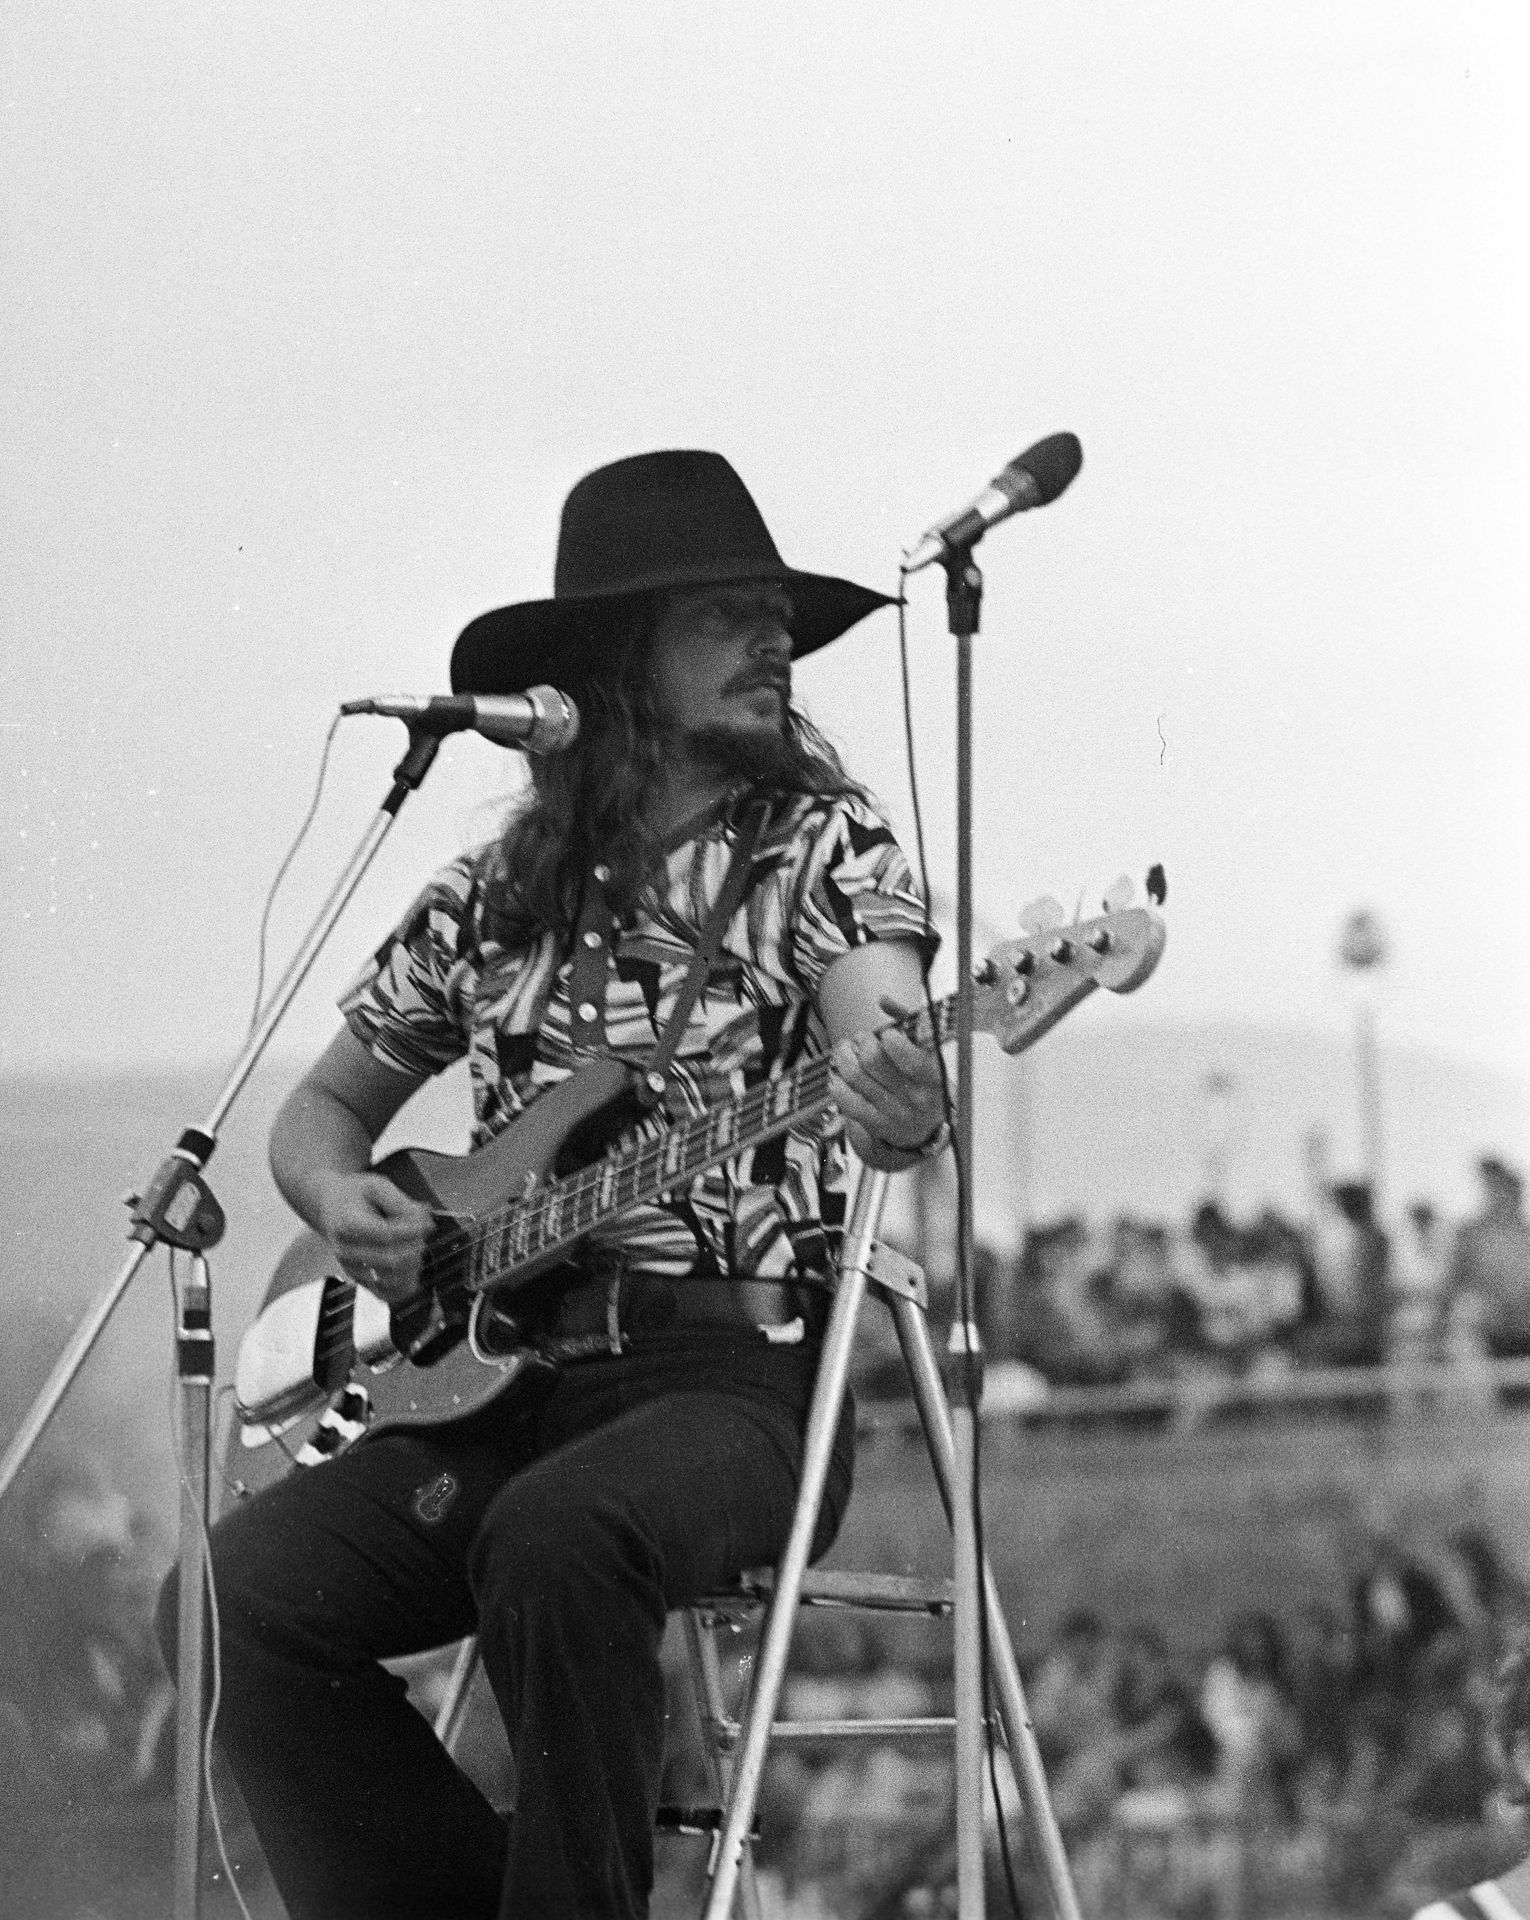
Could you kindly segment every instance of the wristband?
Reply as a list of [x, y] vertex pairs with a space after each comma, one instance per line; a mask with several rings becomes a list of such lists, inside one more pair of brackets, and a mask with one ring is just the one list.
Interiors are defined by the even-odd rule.
[[943, 1117], [928, 1136], [920, 1143], [902, 1144], [890, 1142], [880, 1136], [872, 1136], [879, 1146], [892, 1153], [910, 1155], [921, 1158], [932, 1158], [944, 1150], [951, 1140], [951, 1129], [949, 1121]]

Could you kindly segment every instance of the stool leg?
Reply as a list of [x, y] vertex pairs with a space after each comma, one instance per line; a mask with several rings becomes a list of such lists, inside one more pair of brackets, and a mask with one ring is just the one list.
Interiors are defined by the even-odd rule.
[[[717, 1649], [712, 1628], [697, 1608], [686, 1608], [683, 1617], [694, 1697], [706, 1751], [713, 1792], [720, 1808], [727, 1808], [735, 1770], [730, 1756], [721, 1745], [716, 1731], [728, 1716]], [[740, 1868], [739, 1898], [745, 1920], [764, 1920], [755, 1873], [752, 1845], [746, 1833]], [[715, 1833], [709, 1873], [714, 1874], [722, 1835]]]
[[[1034, 1736], [1017, 1661], [992, 1572], [985, 1555], [983, 1573], [986, 1606], [988, 1654], [996, 1682], [1002, 1720], [1032, 1842], [1057, 1920], [1082, 1920], [1067, 1858], [1050, 1800], [1041, 1755]], [[925, 1319], [911, 1300], [888, 1296], [939, 1490], [949, 1519], [953, 1514], [956, 1489], [955, 1448], [951, 1418]]]
[[780, 1695], [803, 1576], [807, 1568], [846, 1388], [856, 1324], [865, 1293], [872, 1243], [889, 1176], [861, 1168], [844, 1243], [844, 1253], [807, 1422], [802, 1479], [790, 1532], [768, 1608], [733, 1772], [733, 1788], [704, 1912], [704, 1920], [728, 1920], [757, 1800], [772, 1727]]

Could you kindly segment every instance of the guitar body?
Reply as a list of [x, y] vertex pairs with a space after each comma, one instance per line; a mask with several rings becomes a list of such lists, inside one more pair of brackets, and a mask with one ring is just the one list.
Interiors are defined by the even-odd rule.
[[630, 1124], [638, 1112], [629, 1069], [602, 1058], [544, 1094], [527, 1113], [482, 1148], [463, 1156], [406, 1148], [386, 1157], [375, 1167], [409, 1196], [432, 1208], [440, 1222], [425, 1251], [425, 1265], [434, 1269], [431, 1299], [444, 1310], [444, 1322], [421, 1342], [409, 1313], [390, 1311], [345, 1273], [328, 1242], [311, 1229], [301, 1232], [286, 1248], [239, 1354], [235, 1393], [246, 1448], [283, 1436], [286, 1450], [313, 1445], [313, 1423], [346, 1400], [367, 1429], [448, 1426], [472, 1417], [519, 1383], [539, 1364], [515, 1337], [513, 1295], [568, 1268], [569, 1247], [523, 1264], [479, 1309], [479, 1326], [495, 1340], [468, 1339], [473, 1308], [471, 1223], [512, 1199], [528, 1199], [547, 1182], [598, 1156], [604, 1142]]
[[[508, 1200], [529, 1198], [544, 1182], [596, 1157], [608, 1139], [638, 1116], [630, 1069], [612, 1059], [596, 1059], [540, 1096], [528, 1111], [482, 1148], [463, 1156], [407, 1148], [389, 1155], [376, 1166], [409, 1196], [430, 1206], [438, 1215], [475, 1220]], [[527, 1268], [515, 1281], [529, 1280], [541, 1268]]]

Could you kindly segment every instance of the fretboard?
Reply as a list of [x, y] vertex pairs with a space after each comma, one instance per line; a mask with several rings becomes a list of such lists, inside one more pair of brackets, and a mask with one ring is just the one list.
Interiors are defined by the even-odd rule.
[[[543, 1186], [529, 1198], [482, 1217], [472, 1230], [471, 1284], [476, 1291], [506, 1283], [519, 1268], [561, 1251], [616, 1217], [685, 1186], [702, 1173], [773, 1138], [831, 1104], [829, 1057], [818, 1054], [703, 1113], [645, 1134], [586, 1167]], [[895, 1024], [909, 1038], [925, 1049], [947, 1042], [954, 1034], [956, 999], [952, 995], [929, 1011], [920, 1011]]]

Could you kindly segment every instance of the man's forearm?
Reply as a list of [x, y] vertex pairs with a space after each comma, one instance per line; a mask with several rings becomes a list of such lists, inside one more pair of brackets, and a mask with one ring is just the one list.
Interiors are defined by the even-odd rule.
[[330, 1091], [304, 1083], [291, 1094], [279, 1112], [270, 1136], [269, 1163], [278, 1188], [289, 1204], [311, 1227], [322, 1228], [322, 1193], [326, 1177], [364, 1172], [370, 1165], [374, 1140], [358, 1116]]

